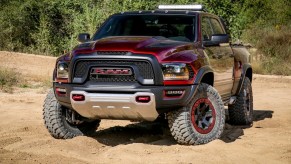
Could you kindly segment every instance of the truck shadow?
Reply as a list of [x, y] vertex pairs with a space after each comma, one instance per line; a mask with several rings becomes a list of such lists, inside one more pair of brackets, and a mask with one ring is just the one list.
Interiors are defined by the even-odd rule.
[[176, 144], [175, 140], [172, 137], [169, 130], [168, 125], [164, 122], [141, 122], [139, 123], [134, 123], [124, 126], [116, 126], [101, 130], [97, 130], [95, 134], [94, 133], [92, 137], [98, 141], [98, 142], [108, 146], [113, 146], [129, 144], [134, 143], [143, 143], [148, 144], [165, 145], [169, 145]]
[[[161, 122], [147, 122], [133, 123], [123, 127], [119, 126], [112, 127], [96, 131], [97, 132], [91, 136], [98, 141], [98, 142], [108, 146], [112, 146], [123, 145], [134, 143], [140, 143], [156, 145], [165, 145], [165, 146], [178, 144], [171, 135], [166, 120]], [[250, 126], [235, 126], [226, 124], [224, 131], [220, 139], [226, 143], [234, 142], [235, 140], [240, 139], [241, 136], [244, 135], [244, 129], [252, 127]], [[267, 110], [254, 110], [254, 122], [262, 120], [266, 118], [272, 118], [273, 114], [273, 111]], [[259, 126], [254, 128], [260, 128]]]
[[[249, 126], [238, 126], [227, 124], [226, 125], [224, 131], [220, 139], [225, 142], [228, 143], [233, 142], [237, 139], [241, 139], [239, 138], [244, 135], [244, 129], [253, 127], [251, 126], [253, 125]], [[272, 118], [274, 112], [270, 110], [254, 110], [254, 115], [253, 121], [255, 122], [263, 120], [266, 118]], [[254, 127], [257, 128], [262, 128], [260, 127]]]

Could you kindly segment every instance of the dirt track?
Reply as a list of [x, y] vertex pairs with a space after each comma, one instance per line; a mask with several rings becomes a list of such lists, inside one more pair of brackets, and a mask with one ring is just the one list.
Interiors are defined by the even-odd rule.
[[[291, 163], [291, 82], [290, 77], [286, 77], [260, 76], [256, 75], [253, 84], [255, 117], [255, 121], [252, 127], [236, 127], [227, 125], [222, 138], [205, 145], [195, 146], [186, 146], [178, 145], [171, 137], [167, 128], [163, 128], [162, 125], [156, 124], [134, 123], [126, 121], [120, 121], [102, 120], [101, 126], [93, 137], [78, 137], [68, 140], [58, 140], [51, 137], [43, 125], [42, 114], [42, 106], [45, 95], [37, 89], [17, 89], [14, 94], [0, 93], [0, 163], [110, 163], [218, 163]], [[20, 68], [25, 74], [34, 77], [44, 77], [48, 75], [54, 63], [55, 58], [21, 54], [13, 54], [5, 52], [0, 52], [0, 65], [9, 62], [11, 64], [4, 64], [8, 67], [16, 66], [22, 61], [28, 61], [22, 64]], [[11, 55], [17, 59], [16, 62], [8, 59]]]

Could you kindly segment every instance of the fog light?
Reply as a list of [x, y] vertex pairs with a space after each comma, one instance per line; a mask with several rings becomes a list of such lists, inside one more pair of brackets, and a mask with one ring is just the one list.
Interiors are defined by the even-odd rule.
[[150, 96], [137, 96], [136, 98], [136, 102], [142, 103], [146, 103], [150, 102], [151, 99]]
[[81, 94], [73, 94], [72, 97], [73, 100], [76, 101], [84, 101], [85, 100], [85, 96]]

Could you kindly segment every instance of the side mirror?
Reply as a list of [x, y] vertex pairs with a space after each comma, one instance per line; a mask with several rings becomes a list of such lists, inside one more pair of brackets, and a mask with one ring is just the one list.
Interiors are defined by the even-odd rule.
[[219, 44], [224, 43], [229, 43], [230, 39], [228, 34], [215, 34], [211, 36], [211, 40], [209, 41], [203, 41], [203, 45], [206, 46], [219, 46]]
[[78, 36], [78, 41], [82, 43], [85, 42], [89, 41], [90, 39], [90, 34], [86, 33], [80, 33]]

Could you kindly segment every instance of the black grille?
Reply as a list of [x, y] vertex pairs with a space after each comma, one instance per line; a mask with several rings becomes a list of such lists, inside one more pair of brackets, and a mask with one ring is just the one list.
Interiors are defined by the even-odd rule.
[[134, 75], [124, 76], [117, 75], [111, 76], [113, 75], [109, 76], [106, 76], [102, 75], [104, 76], [96, 75], [90, 75], [90, 78], [89, 79], [93, 81], [104, 82], [135, 82], [136, 80], [135, 76]]
[[129, 52], [127, 51], [97, 51], [97, 54], [100, 55], [125, 55]]
[[114, 75], [104, 76], [89, 75], [90, 69], [91, 71], [91, 68], [100, 66], [103, 67], [137, 67], [139, 71], [140, 75], [144, 79], [154, 79], [154, 75], [153, 70], [151, 64], [147, 61], [138, 61], [118, 60], [90, 60], [92, 61], [86, 60], [80, 60], [82, 61], [77, 61], [77, 62], [74, 69], [75, 70], [74, 75], [74, 77], [79, 78], [83, 78], [89, 76], [89, 79], [93, 81], [102, 82], [135, 82], [137, 78], [135, 72], [133, 72], [133, 75], [127, 75], [129, 76], [121, 75]]

